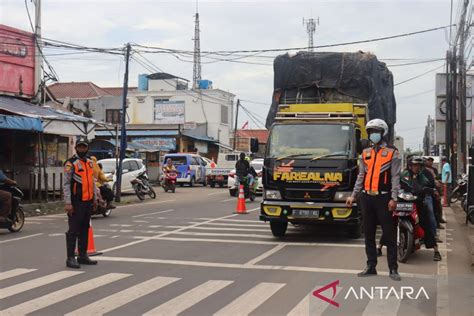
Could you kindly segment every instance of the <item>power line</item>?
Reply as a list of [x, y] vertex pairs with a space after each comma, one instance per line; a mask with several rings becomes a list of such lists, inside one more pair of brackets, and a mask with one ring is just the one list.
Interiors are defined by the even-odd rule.
[[425, 94], [431, 92], [435, 91], [435, 89], [432, 89], [428, 90], [414, 94], [400, 97], [396, 98], [398, 99], [405, 99], [414, 97]]
[[394, 84], [394, 86], [397, 86], [413, 80], [414, 80], [423, 76], [439, 69], [445, 66], [445, 64], [444, 64], [435, 68], [423, 73], [418, 75], [405, 80]]
[[[208, 51], [203, 51], [202, 53], [210, 54], [223, 53], [244, 53], [267, 52], [274, 52], [294, 50], [300, 50], [312, 48], [314, 49], [321, 48], [325, 48], [358, 44], [365, 43], [374, 42], [392, 39], [410, 36], [445, 29], [452, 26], [450, 25], [446, 26], [442, 26], [413, 32], [399, 34], [390, 36], [386, 36], [372, 39], [347, 42], [332, 44], [321, 45], [310, 47], [299, 47], [277, 48], [270, 49], [248, 50], [230, 50]], [[160, 47], [148, 46], [135, 44], [135, 46], [147, 49], [166, 51], [191, 53], [189, 52], [191, 51], [170, 49], [165, 49]], [[151, 53], [154, 51], [147, 51]]]

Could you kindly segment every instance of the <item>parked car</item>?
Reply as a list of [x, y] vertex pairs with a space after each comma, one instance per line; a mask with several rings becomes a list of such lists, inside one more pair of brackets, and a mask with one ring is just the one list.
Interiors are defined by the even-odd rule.
[[[123, 160], [122, 171], [122, 178], [121, 193], [133, 193], [135, 192], [131, 182], [138, 177], [141, 173], [146, 172], [146, 168], [141, 159], [133, 158], [126, 158]], [[109, 183], [111, 186], [113, 191], [116, 191], [116, 158], [111, 158], [109, 159], [103, 159], [98, 161], [98, 163], [101, 163], [103, 167], [103, 171], [106, 176], [110, 178], [111, 177], [113, 181]]]
[[[255, 159], [250, 162], [250, 165], [254, 168], [258, 175], [258, 180], [257, 195], [262, 195], [263, 193], [262, 175], [263, 165], [264, 160], [262, 159]], [[229, 192], [230, 196], [236, 197], [238, 195], [238, 191], [239, 189], [236, 185], [236, 180], [235, 169], [234, 169], [229, 173], [228, 180], [228, 184]]]
[[172, 161], [178, 172], [177, 182], [181, 187], [185, 184], [192, 186], [197, 183], [207, 186], [206, 175], [206, 169], [207, 163], [200, 155], [188, 153], [176, 153], [174, 154], [169, 154], [165, 155], [164, 160], [164, 164], [170, 158]]

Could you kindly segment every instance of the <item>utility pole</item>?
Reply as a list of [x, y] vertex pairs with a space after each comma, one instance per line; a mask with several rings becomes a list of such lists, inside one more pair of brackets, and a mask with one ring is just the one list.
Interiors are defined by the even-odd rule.
[[35, 3], [35, 32], [34, 36], [35, 46], [35, 74], [34, 81], [35, 88], [34, 92], [38, 100], [41, 100], [39, 93], [40, 86], [42, 81], [42, 57], [40, 45], [41, 35], [41, 0], [37, 0], [33, 3]]
[[234, 138], [233, 149], [235, 152], [236, 148], [237, 138], [238, 118], [240, 103], [240, 99], [237, 100], [236, 113], [235, 123], [234, 134]]
[[452, 66], [450, 66], [452, 79], [451, 84], [451, 97], [450, 118], [451, 128], [450, 126], [451, 140], [451, 159], [450, 163], [452, 168], [452, 173], [454, 176], [457, 175], [457, 149], [458, 145], [457, 130], [457, 117], [456, 110], [458, 105], [457, 98], [457, 50], [455, 45], [453, 51], [452, 57], [450, 61]]
[[450, 65], [451, 67], [451, 51], [448, 50], [446, 53], [446, 92], [445, 101], [446, 107], [445, 133], [445, 150], [444, 155], [450, 162], [452, 141], [451, 138], [451, 103], [452, 99], [451, 94], [452, 81]]
[[125, 69], [123, 89], [122, 111], [121, 116], [121, 129], [120, 150], [120, 154], [117, 171], [116, 172], [116, 188], [115, 201], [120, 203], [121, 197], [122, 169], [123, 165], [123, 161], [125, 157], [125, 152], [127, 147], [127, 143], [126, 122], [127, 100], [128, 88], [129, 66], [130, 55], [131, 47], [129, 42], [126, 46], [125, 65]]
[[198, 7], [198, 3], [196, 0], [195, 28], [194, 41], [194, 48], [193, 71], [193, 89], [197, 89], [199, 87], [199, 83], [201, 79], [201, 65], [200, 42], [200, 33], [199, 18]]
[[308, 51], [314, 51], [314, 34], [316, 29], [316, 25], [319, 25], [319, 16], [317, 19], [311, 18], [307, 19], [303, 18], [303, 25], [306, 25], [307, 32], [308, 34]]

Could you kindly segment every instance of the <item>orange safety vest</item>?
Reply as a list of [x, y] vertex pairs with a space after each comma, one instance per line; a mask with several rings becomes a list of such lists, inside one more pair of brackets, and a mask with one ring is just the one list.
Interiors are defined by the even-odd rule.
[[362, 154], [365, 171], [364, 188], [365, 191], [388, 192], [391, 190], [391, 162], [396, 149], [387, 147], [380, 147], [376, 153], [375, 148], [365, 148]]
[[94, 196], [94, 186], [93, 169], [93, 165], [92, 160], [88, 159], [84, 161], [76, 157], [74, 157], [70, 159], [69, 158], [68, 163], [71, 163], [73, 167], [73, 175], [71, 181], [71, 197], [73, 200], [88, 201], [93, 200]]

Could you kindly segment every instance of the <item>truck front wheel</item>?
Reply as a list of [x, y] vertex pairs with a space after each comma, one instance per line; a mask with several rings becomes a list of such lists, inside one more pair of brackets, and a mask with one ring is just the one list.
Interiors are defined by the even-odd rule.
[[271, 221], [270, 223], [270, 227], [273, 235], [276, 237], [283, 237], [285, 236], [288, 224], [287, 222], [279, 222]]

